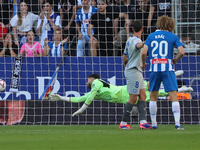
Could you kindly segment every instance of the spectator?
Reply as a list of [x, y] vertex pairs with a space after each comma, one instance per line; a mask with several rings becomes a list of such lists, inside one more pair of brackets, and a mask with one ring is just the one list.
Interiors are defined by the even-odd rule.
[[[73, 37], [76, 33], [76, 26], [74, 21], [76, 13], [75, 9], [77, 5], [75, 4], [77, 3], [76, 0], [62, 0], [61, 3], [60, 13], [61, 15], [62, 21], [62, 25], [64, 37], [67, 37], [68, 36], [70, 41], [71, 41]], [[74, 49], [76, 45], [74, 44], [71, 46], [74, 48], [70, 48], [70, 54], [71, 56], [75, 56], [75, 51]]]
[[[14, 36], [15, 44], [19, 46], [19, 43], [20, 41], [20, 45], [24, 45], [22, 44], [26, 43], [26, 35], [28, 31], [32, 30], [32, 26], [33, 28], [34, 24], [37, 24], [38, 19], [38, 15], [36, 15], [30, 12], [28, 12], [28, 3], [24, 1], [21, 1], [20, 4], [18, 13], [11, 19], [10, 23], [12, 27], [13, 34]], [[19, 42], [17, 41], [19, 40]]]
[[[170, 17], [171, 17], [171, 9], [172, 3], [171, 5], [171, 0], [151, 0], [150, 12], [148, 17], [148, 21], [147, 32], [154, 32], [156, 30], [156, 26], [157, 18], [161, 16], [166, 15]], [[151, 31], [149, 31], [149, 30], [151, 26]]]
[[44, 41], [47, 37], [48, 39], [48, 40], [52, 41], [53, 37], [53, 35], [54, 31], [60, 28], [61, 28], [60, 17], [57, 13], [56, 15], [52, 9], [53, 7], [51, 1], [52, 0], [45, 0], [43, 3], [42, 13], [41, 11], [40, 15], [40, 19], [38, 20], [37, 29], [37, 34], [40, 35], [40, 38], [42, 47], [44, 47]]
[[[106, 1], [107, 0], [98, 0], [98, 7], [99, 11], [93, 15], [92, 15], [90, 23], [88, 27], [88, 34], [90, 37], [91, 48], [90, 51], [91, 56], [97, 56], [97, 48], [101, 49], [100, 50], [100, 56], [113, 56], [113, 38], [114, 28], [113, 30], [114, 23], [114, 19], [116, 22], [116, 18], [120, 15], [118, 13], [113, 11], [113, 7], [111, 6], [107, 6]], [[95, 31], [93, 37], [92, 31], [93, 27]]]
[[[83, 7], [77, 11], [75, 22], [76, 22], [76, 28], [78, 32], [78, 38], [77, 51], [77, 55], [78, 57], [83, 56], [84, 56], [84, 49], [87, 50], [87, 49], [89, 50], [90, 49], [90, 45], [89, 42], [90, 38], [87, 33], [87, 30], [90, 18], [93, 14], [97, 12], [97, 9], [95, 7], [89, 6], [89, 1], [91, 0], [82, 0], [82, 3]], [[81, 23], [81, 28], [79, 24], [79, 23]]]
[[53, 57], [57, 56], [61, 57], [59, 56], [63, 56], [63, 55], [67, 49], [67, 44], [66, 42], [68, 41], [68, 37], [63, 40], [62, 39], [62, 31], [59, 29], [57, 29], [54, 34], [54, 42], [49, 42], [47, 38], [45, 39], [45, 43], [44, 48], [45, 54], [43, 55], [48, 56], [46, 55], [50, 56], [54, 56]]
[[[134, 22], [132, 21], [139, 20], [143, 22], [143, 35], [142, 40], [146, 40], [147, 36], [148, 36], [147, 31], [147, 26], [148, 18], [150, 7], [150, 0], [138, 0], [136, 1], [138, 5], [132, 5], [130, 4], [128, 8], [129, 21], [129, 26]], [[133, 30], [129, 28], [129, 29], [128, 33], [127, 31], [128, 38], [129, 36], [129, 31]]]
[[29, 31], [27, 34], [27, 40], [28, 42], [22, 45], [20, 52], [20, 56], [26, 55], [24, 56], [28, 57], [41, 57], [43, 54], [43, 50], [41, 44], [38, 42], [34, 41], [35, 39], [35, 35], [33, 31]]
[[14, 39], [12, 34], [11, 33], [7, 33], [4, 35], [3, 42], [3, 47], [0, 48], [0, 57], [6, 56], [7, 58], [7, 56], [16, 57], [18, 54], [18, 46], [13, 42], [14, 40], [12, 39]]

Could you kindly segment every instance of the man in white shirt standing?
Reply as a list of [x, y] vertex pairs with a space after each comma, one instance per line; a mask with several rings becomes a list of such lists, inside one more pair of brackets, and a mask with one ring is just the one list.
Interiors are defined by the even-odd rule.
[[52, 4], [50, 0], [45, 0], [43, 3], [43, 7], [42, 11], [40, 15], [40, 19], [38, 20], [37, 29], [37, 34], [41, 36], [40, 37], [41, 45], [44, 46], [44, 42], [45, 38], [48, 38], [49, 41], [53, 41], [53, 37], [54, 31], [60, 28], [61, 28], [60, 17], [57, 13], [56, 15], [52, 9], [53, 8]]

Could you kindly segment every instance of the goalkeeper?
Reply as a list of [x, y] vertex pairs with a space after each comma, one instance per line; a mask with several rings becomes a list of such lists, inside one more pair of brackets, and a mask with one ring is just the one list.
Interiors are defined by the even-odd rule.
[[[129, 97], [129, 95], [127, 92], [127, 86], [115, 86], [105, 82], [106, 81], [101, 80], [98, 74], [90, 74], [92, 75], [88, 76], [88, 80], [87, 85], [90, 90], [91, 88], [91, 91], [85, 95], [84, 95], [80, 97], [71, 97], [61, 96], [57, 94], [52, 94], [50, 98], [52, 102], [53, 101], [57, 101], [61, 100], [74, 103], [85, 102], [81, 108], [72, 115], [73, 116], [78, 115], [83, 113], [86, 108], [90, 105], [94, 98], [96, 100], [101, 100], [112, 103], [120, 103], [124, 104], [128, 101]], [[149, 89], [149, 82], [145, 81], [145, 87], [147, 97], [146, 98], [146, 102], [148, 102], [150, 101], [150, 97], [148, 89]], [[179, 91], [177, 92], [191, 92], [194, 90], [190, 87], [188, 87], [184, 86], [184, 87], [178, 89]], [[159, 96], [161, 97], [168, 96], [168, 93], [163, 90], [160, 90], [159, 92]], [[182, 75], [183, 73], [183, 71], [179, 71], [175, 72], [176, 76]], [[140, 111], [145, 111], [139, 109], [139, 118], [142, 118]]]

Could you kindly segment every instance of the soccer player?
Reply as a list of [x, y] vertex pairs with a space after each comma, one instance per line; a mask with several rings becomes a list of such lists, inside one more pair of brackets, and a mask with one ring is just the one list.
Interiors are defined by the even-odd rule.
[[[76, 16], [75, 23], [76, 21], [76, 29], [78, 33], [78, 38], [77, 51], [77, 55], [78, 57], [83, 56], [84, 56], [84, 50], [88, 49], [88, 50], [90, 49], [90, 45], [89, 43], [90, 37], [88, 35], [87, 30], [89, 23], [89, 21], [92, 15], [97, 12], [97, 8], [93, 7], [89, 5], [90, 0], [83, 0], [81, 1], [83, 6], [83, 7], [77, 11]], [[81, 28], [79, 24], [81, 23]], [[86, 45], [87, 43], [87, 47]]]
[[[126, 103], [129, 99], [129, 95], [127, 92], [127, 86], [117, 86], [111, 85], [100, 79], [99, 75], [97, 74], [92, 74], [88, 76], [88, 80], [87, 85], [90, 90], [91, 88], [91, 91], [87, 93], [87, 94], [80, 97], [71, 97], [61, 96], [57, 94], [52, 94], [50, 98], [52, 102], [53, 101], [65, 101], [69, 102], [74, 103], [84, 102], [89, 106], [93, 100], [93, 99], [98, 100], [100, 100], [112, 103], [117, 103], [126, 104]], [[148, 90], [149, 88], [149, 82], [145, 81], [145, 88], [146, 94], [147, 96], [145, 101], [148, 102], [150, 101], [150, 95]], [[179, 88], [179, 92], [191, 92], [194, 90], [190, 87], [185, 87], [184, 85], [184, 88]], [[162, 97], [170, 95], [163, 90], [160, 90], [159, 92], [159, 96]], [[81, 110], [80, 114], [84, 112], [84, 110]]]
[[[132, 24], [133, 34], [134, 35], [127, 40], [124, 52], [123, 57], [122, 57], [125, 69], [125, 76], [127, 83], [127, 91], [129, 94], [129, 99], [124, 108], [124, 112], [123, 115], [122, 120], [119, 126], [120, 129], [132, 129], [131, 127], [127, 122], [128, 117], [132, 109], [132, 108], [138, 99], [137, 108], [138, 106], [138, 111], [142, 113], [139, 114], [140, 122], [140, 128], [149, 129], [151, 128], [151, 124], [147, 123], [145, 113], [146, 115], [146, 105], [145, 101], [146, 97], [145, 89], [145, 85], [143, 77], [142, 71], [145, 67], [141, 68], [141, 64], [142, 62], [141, 57], [142, 49], [145, 43], [141, 41], [141, 37], [143, 30], [143, 26], [141, 21], [134, 21]], [[142, 110], [144, 111], [139, 111]]]
[[[145, 60], [146, 61], [147, 54], [148, 52], [151, 73], [149, 78], [151, 95], [150, 96], [150, 101], [149, 106], [151, 119], [152, 123], [152, 127], [153, 129], [157, 129], [158, 128], [156, 118], [157, 107], [158, 91], [162, 80], [166, 92], [169, 92], [170, 98], [171, 96], [172, 106], [172, 110], [174, 115], [175, 123], [175, 129], [180, 130], [184, 130], [184, 129], [180, 124], [180, 105], [178, 101], [177, 94], [178, 87], [174, 71], [174, 67], [173, 64], [176, 64], [183, 56], [185, 52], [184, 53], [183, 45], [180, 41], [180, 39], [175, 34], [171, 33], [174, 29], [175, 28], [175, 24], [173, 19], [165, 15], [158, 18], [157, 27], [160, 29], [155, 32], [150, 34], [145, 42], [145, 45], [142, 54], [142, 62], [143, 68], [146, 64]], [[174, 59], [173, 56], [173, 52], [174, 46], [178, 49], [179, 53], [178, 54]]]

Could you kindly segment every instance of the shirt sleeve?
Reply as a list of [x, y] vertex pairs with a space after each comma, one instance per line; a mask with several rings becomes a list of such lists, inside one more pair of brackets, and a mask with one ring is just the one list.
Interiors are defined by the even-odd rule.
[[17, 25], [18, 20], [18, 16], [16, 14], [10, 21], [10, 23], [12, 27], [16, 27]]
[[75, 23], [80, 23], [79, 16], [80, 12], [79, 14], [79, 9], [76, 14]]
[[60, 27], [61, 29], [61, 25], [60, 16], [57, 16], [56, 18], [55, 25]]
[[97, 78], [96, 80], [94, 80], [91, 86], [91, 88], [92, 88], [90, 93], [88, 97], [85, 102], [85, 104], [90, 105], [93, 100], [95, 97], [99, 89], [101, 88], [102, 84]]
[[146, 40], [144, 44], [148, 46], [148, 48], [149, 48], [151, 40], [150, 42], [150, 35], [149, 35]]
[[71, 97], [71, 102], [74, 103], [85, 102], [88, 97], [89, 97], [90, 93], [91, 92], [87, 93], [87, 94], [80, 97]]
[[175, 35], [175, 48], [177, 48], [181, 46], [183, 46], [183, 44], [179, 38], [179, 37]]
[[92, 15], [90, 22], [90, 24], [94, 26], [95, 27], [97, 27], [97, 13], [93, 14], [95, 15]]
[[39, 17], [37, 25], [37, 30], [39, 28], [42, 21]]

